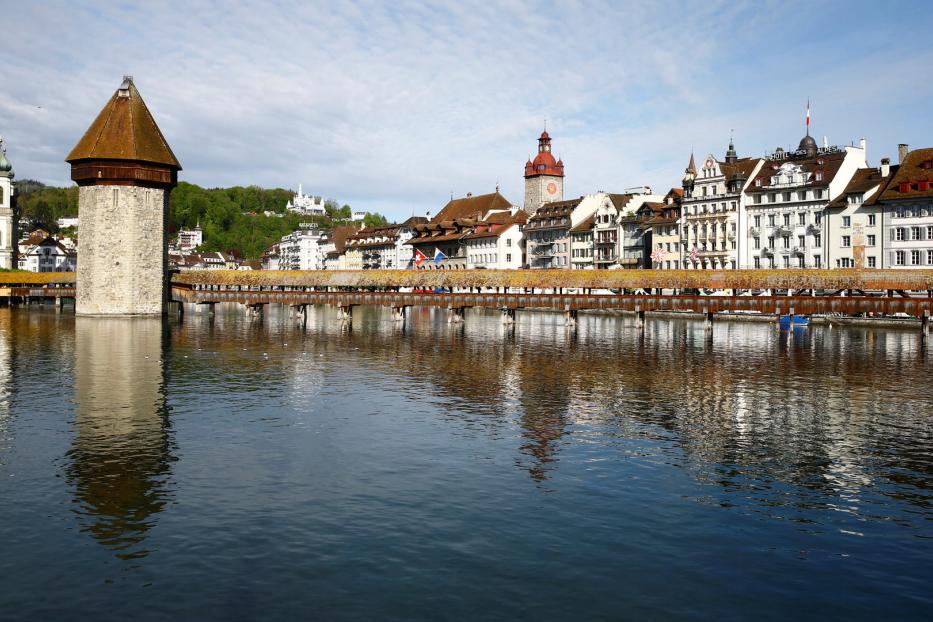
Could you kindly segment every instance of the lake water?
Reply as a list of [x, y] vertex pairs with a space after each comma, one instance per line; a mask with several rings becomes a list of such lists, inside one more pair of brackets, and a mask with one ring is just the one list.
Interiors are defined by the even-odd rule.
[[561, 315], [520, 313], [514, 330], [501, 325], [498, 315], [469, 311], [464, 326], [448, 326], [444, 312], [416, 308], [403, 328], [384, 309], [359, 307], [348, 329], [331, 309], [313, 309], [304, 328], [274, 308], [260, 325], [236, 309], [219, 309], [216, 318], [189, 311], [183, 321], [81, 319], [48, 311], [0, 309], [0, 618], [37, 620], [254, 619], [576, 620], [591, 619], [921, 620], [933, 618], [933, 364], [916, 331], [814, 326], [789, 335], [768, 324], [719, 322], [710, 341], [697, 321], [651, 319], [640, 333], [629, 318], [582, 316], [576, 331], [566, 329]]

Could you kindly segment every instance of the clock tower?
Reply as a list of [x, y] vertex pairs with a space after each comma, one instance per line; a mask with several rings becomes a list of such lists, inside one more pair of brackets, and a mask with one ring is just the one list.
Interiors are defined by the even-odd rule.
[[539, 137], [538, 152], [534, 160], [528, 160], [525, 165], [525, 193], [524, 210], [530, 215], [534, 214], [539, 207], [545, 203], [563, 200], [563, 189], [564, 167], [563, 162], [554, 158], [551, 149], [551, 138], [545, 129]]

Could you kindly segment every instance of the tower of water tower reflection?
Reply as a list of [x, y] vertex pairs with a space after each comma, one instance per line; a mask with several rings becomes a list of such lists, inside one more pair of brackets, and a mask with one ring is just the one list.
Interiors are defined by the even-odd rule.
[[170, 485], [172, 454], [164, 385], [164, 329], [161, 318], [98, 318], [80, 317], [75, 321], [75, 400], [74, 441], [68, 456], [66, 475], [74, 490], [76, 511], [82, 528], [123, 557], [137, 557], [147, 554], [141, 544], [171, 495]]

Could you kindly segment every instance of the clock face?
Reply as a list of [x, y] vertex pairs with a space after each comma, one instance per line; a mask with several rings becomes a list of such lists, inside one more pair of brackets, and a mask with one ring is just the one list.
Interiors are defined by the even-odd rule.
[[558, 189], [556, 183], [554, 182], [550, 182], [546, 187], [547, 194], [552, 196], [556, 194]]

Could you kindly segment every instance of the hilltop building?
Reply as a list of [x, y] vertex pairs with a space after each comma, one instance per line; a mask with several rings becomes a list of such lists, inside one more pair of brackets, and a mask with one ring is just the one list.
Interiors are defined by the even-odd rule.
[[179, 251], [184, 252], [193, 250], [203, 244], [203, 232], [198, 221], [196, 228], [189, 230], [178, 230], [177, 247]]
[[532, 217], [541, 205], [550, 202], [559, 202], [563, 200], [564, 165], [561, 159], [555, 159], [552, 153], [551, 138], [545, 129], [538, 139], [538, 152], [534, 159], [526, 162], [524, 170], [525, 188], [524, 211]]
[[327, 202], [323, 197], [317, 196], [305, 195], [303, 192], [302, 184], [299, 184], [297, 193], [286, 203], [286, 209], [304, 215], [314, 215], [323, 216], [325, 213], [325, 206]]
[[13, 182], [14, 174], [11, 164], [6, 156], [6, 152], [2, 138], [0, 138], [0, 269], [11, 269], [16, 267], [16, 250], [17, 246], [16, 219], [14, 211], [14, 189]]
[[81, 315], [160, 315], [165, 312], [168, 298], [167, 275], [167, 224], [170, 189], [176, 185], [180, 165], [135, 86], [131, 76], [126, 77], [90, 127], [65, 160], [72, 165], [71, 177], [79, 185], [79, 213], [81, 232], [78, 243], [80, 262], [77, 268], [76, 314]]

